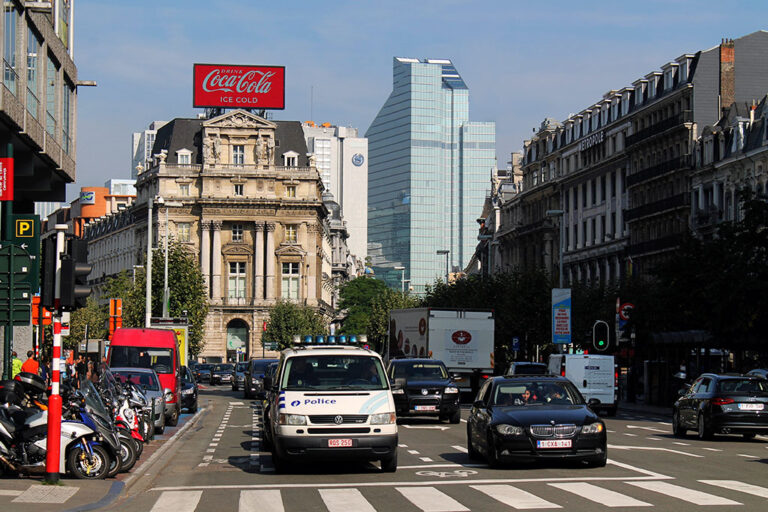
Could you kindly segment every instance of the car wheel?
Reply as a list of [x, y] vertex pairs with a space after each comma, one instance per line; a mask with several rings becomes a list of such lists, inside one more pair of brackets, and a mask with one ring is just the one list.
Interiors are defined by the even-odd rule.
[[706, 424], [706, 420], [704, 415], [701, 412], [698, 417], [697, 427], [698, 433], [698, 438], [702, 440], [707, 440], [712, 438], [713, 434], [711, 428]]
[[688, 431], [680, 423], [679, 413], [680, 412], [676, 411], [673, 413], [672, 424], [673, 435], [677, 437], [684, 437]]
[[172, 426], [176, 426], [178, 423], [180, 413], [180, 409], [178, 405], [178, 404], [174, 408], [171, 416], [167, 419], [166, 424]]
[[487, 442], [487, 451], [486, 458], [488, 465], [492, 468], [498, 468], [500, 464], [498, 455], [498, 451], [493, 440], [493, 436], [489, 432]]
[[155, 433], [159, 435], [163, 435], [165, 428], [165, 417], [163, 412], [162, 414], [161, 424], [159, 427], [155, 427]]
[[744, 440], [751, 440], [755, 438], [756, 434], [754, 433], [745, 433], [743, 434], [742, 435]]
[[198, 408], [198, 402], [196, 398], [192, 405], [188, 408], [189, 412], [193, 414], [197, 412]]
[[460, 409], [458, 409], [451, 415], [450, 419], [450, 423], [453, 424], [459, 424], [461, 419], [461, 413]]
[[381, 471], [387, 473], [391, 473], [396, 472], [397, 468], [398, 461], [397, 454], [397, 447], [392, 456], [382, 459], [381, 460]]

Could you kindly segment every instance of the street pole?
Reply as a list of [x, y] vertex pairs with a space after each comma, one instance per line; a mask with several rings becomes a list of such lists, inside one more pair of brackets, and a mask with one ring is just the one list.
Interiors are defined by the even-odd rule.
[[151, 321], [151, 290], [152, 286], [151, 282], [152, 272], [152, 221], [153, 199], [151, 196], [148, 200], [147, 233], [147, 252], [146, 275], [145, 313], [145, 327], [149, 329]]
[[169, 298], [168, 275], [168, 230], [169, 226], [168, 213], [168, 207], [166, 204], [165, 209], [165, 225], [164, 248], [165, 257], [164, 274], [163, 308], [162, 316], [165, 318], [169, 318]]
[[51, 483], [58, 483], [60, 475], [60, 455], [62, 402], [59, 390], [60, 384], [60, 371], [61, 349], [62, 344], [60, 299], [61, 293], [61, 255], [65, 250], [65, 233], [67, 229], [67, 224], [59, 224], [55, 225], [56, 235], [55, 272], [54, 301], [55, 305], [53, 319], [53, 350], [51, 368], [52, 372], [51, 391], [48, 401], [46, 455], [46, 480]]

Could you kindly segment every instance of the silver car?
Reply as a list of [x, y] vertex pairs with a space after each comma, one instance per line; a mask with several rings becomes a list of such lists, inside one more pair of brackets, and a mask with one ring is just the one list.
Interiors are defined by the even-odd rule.
[[163, 433], [165, 426], [165, 403], [162, 390], [159, 379], [155, 370], [147, 368], [132, 368], [125, 367], [121, 368], [109, 368], [116, 379], [122, 383], [129, 382], [137, 386], [144, 394], [147, 400], [153, 404], [154, 425], [156, 433]]

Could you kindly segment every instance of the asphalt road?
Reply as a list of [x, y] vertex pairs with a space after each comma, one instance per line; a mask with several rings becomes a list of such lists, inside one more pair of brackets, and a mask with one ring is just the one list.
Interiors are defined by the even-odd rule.
[[244, 399], [228, 387], [218, 386], [201, 392], [200, 405], [206, 408], [165, 454], [141, 474], [135, 475], [123, 495], [106, 510], [126, 512], [257, 511], [398, 511], [483, 511], [560, 508], [571, 511], [591, 511], [609, 508], [653, 507], [671, 511], [705, 509], [750, 511], [768, 509], [768, 438], [760, 437], [750, 442], [735, 436], [717, 436], [713, 441], [700, 441], [692, 435], [684, 439], [673, 438], [668, 418], [621, 413], [615, 418], [608, 418], [609, 462], [605, 468], [588, 468], [574, 463], [513, 466], [496, 470], [469, 460], [466, 454], [466, 422], [456, 425], [427, 420], [411, 420], [400, 424], [399, 468], [396, 473], [382, 474], [374, 463], [302, 464], [288, 474], [275, 474], [269, 453], [260, 451], [260, 402]]

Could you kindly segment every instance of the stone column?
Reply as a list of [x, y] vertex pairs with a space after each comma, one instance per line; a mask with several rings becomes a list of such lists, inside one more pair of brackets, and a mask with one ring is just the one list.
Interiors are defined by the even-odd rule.
[[302, 271], [306, 273], [307, 285], [307, 294], [306, 299], [309, 301], [315, 301], [317, 297], [317, 277], [319, 273], [317, 267], [316, 260], [317, 234], [320, 228], [316, 224], [306, 226], [307, 235], [305, 237], [305, 248], [307, 252], [307, 258], [305, 262]]
[[200, 259], [201, 263], [201, 268], [205, 286], [209, 298], [210, 296], [210, 241], [211, 221], [204, 221], [201, 222], [201, 241], [200, 245], [201, 249], [201, 255]]
[[264, 236], [263, 236], [265, 225], [261, 222], [257, 222], [254, 227], [254, 252], [255, 256], [254, 281], [254, 300], [262, 300], [264, 297]]
[[703, 211], [705, 206], [704, 201], [704, 188], [703, 186], [699, 186], [698, 188], [697, 186], [697, 196], [698, 210]]
[[[720, 182], [716, 181], [713, 184], [713, 203], [715, 207], [719, 210], [721, 209], [721, 204], [720, 189], [721, 187]], [[717, 220], [720, 221], [720, 217], [718, 214]]]
[[620, 238], [624, 236], [623, 221], [623, 203], [624, 205], [622, 190], [624, 174], [624, 168], [617, 169], [616, 190], [616, 196], [617, 200], [616, 205], [616, 209], [617, 215], [616, 215], [615, 238]]
[[276, 267], [274, 234], [276, 225], [273, 223], [267, 223], [266, 228], [267, 232], [266, 253], [266, 296], [267, 300], [275, 298], [275, 271]]
[[222, 221], [212, 221], [213, 237], [213, 254], [212, 291], [212, 301], [221, 301], [222, 256], [221, 247], [221, 235]]

